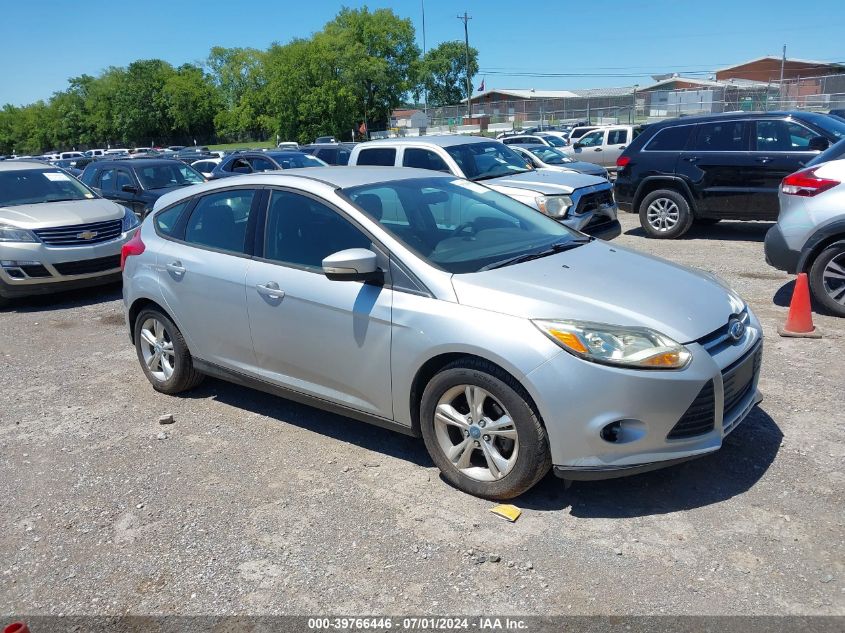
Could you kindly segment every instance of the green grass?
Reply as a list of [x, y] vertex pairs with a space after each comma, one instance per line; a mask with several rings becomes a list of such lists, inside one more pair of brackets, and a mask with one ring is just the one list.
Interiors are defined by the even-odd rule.
[[276, 145], [274, 141], [245, 141], [241, 142], [224, 144], [208, 145], [209, 149], [213, 151], [220, 150], [249, 149], [255, 149], [274, 148]]

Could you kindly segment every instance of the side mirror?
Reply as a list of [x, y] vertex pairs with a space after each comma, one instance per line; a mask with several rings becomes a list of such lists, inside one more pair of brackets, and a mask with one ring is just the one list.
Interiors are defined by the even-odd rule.
[[815, 136], [810, 138], [808, 146], [808, 151], [825, 151], [829, 146], [829, 141], [825, 137], [819, 136]]
[[378, 267], [376, 254], [369, 249], [359, 248], [353, 248], [339, 251], [328, 256], [321, 261], [324, 274], [331, 280], [344, 281], [368, 281], [381, 278], [382, 274]]
[[575, 149], [579, 149], [583, 147], [583, 146], [580, 142], [576, 142], [571, 146]]
[[137, 194], [138, 190], [135, 186], [131, 185], [124, 185], [121, 187], [121, 191], [127, 193], [133, 194]]
[[535, 168], [532, 162], [528, 160], [525, 163], [525, 167], [530, 170], [534, 170]]

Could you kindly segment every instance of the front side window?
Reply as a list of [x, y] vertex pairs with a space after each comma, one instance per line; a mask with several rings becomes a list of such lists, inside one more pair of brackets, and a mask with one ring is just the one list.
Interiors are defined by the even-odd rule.
[[153, 190], [197, 184], [205, 181], [202, 175], [186, 164], [174, 160], [165, 164], [147, 165], [134, 168], [144, 190]]
[[273, 190], [267, 214], [265, 233], [264, 257], [273, 261], [322, 271], [322, 260], [333, 253], [350, 248], [370, 248], [371, 240], [348, 220], [329, 207], [307, 196], [292, 192]]
[[556, 149], [549, 147], [538, 147], [531, 150], [543, 163], [555, 165], [558, 164], [563, 164], [571, 162], [576, 162], [572, 158]]
[[414, 148], [408, 148], [404, 150], [403, 162], [403, 166], [408, 167], [412, 167], [449, 173], [450, 170], [442, 158], [432, 151], [424, 149]]
[[747, 137], [748, 124], [744, 121], [727, 121], [723, 122], [702, 123], [697, 126], [696, 137], [693, 148], [696, 151], [744, 151], [748, 150]]
[[566, 145], [560, 137], [552, 135], [542, 137], [550, 146], [555, 147], [563, 147]]
[[577, 143], [583, 147], [590, 147], [601, 146], [603, 143], [604, 135], [604, 131], [598, 131], [596, 132], [592, 132], [584, 135]]
[[185, 241], [192, 244], [238, 253], [246, 253], [245, 242], [248, 221], [253, 201], [256, 194], [255, 190], [234, 190], [215, 193], [201, 197], [192, 211], [185, 230]]
[[466, 178], [473, 180], [481, 180], [522, 173], [528, 171], [524, 160], [515, 152], [504, 144], [497, 142], [489, 142], [469, 143], [450, 146], [445, 148], [447, 152], [459, 166]]
[[809, 142], [817, 134], [800, 125], [790, 121], [774, 120], [761, 120], [756, 122], [756, 133], [755, 146], [757, 151], [809, 151]]
[[121, 169], [117, 171], [117, 178], [115, 187], [118, 192], [123, 191], [123, 187], [127, 186], [130, 187], [134, 187], [134, 183], [130, 174], [125, 170]]
[[514, 257], [537, 253], [553, 245], [574, 246], [579, 243], [578, 234], [531, 208], [488, 188], [462, 179], [440, 178], [415, 178], [349, 188], [342, 191], [348, 198], [425, 261], [451, 273], [469, 273]]
[[233, 173], [238, 173], [245, 174], [252, 173], [252, 168], [249, 163], [245, 159], [241, 158], [234, 158], [228, 165], [223, 168], [225, 172], [226, 171]]
[[80, 200], [95, 198], [95, 194], [75, 178], [58, 169], [49, 170], [39, 169], [24, 169], [4, 171], [0, 172], [0, 206], [11, 206], [49, 202], [54, 202]]
[[395, 165], [396, 148], [374, 148], [370, 149], [362, 150], [359, 154], [357, 162], [358, 165], [389, 166]]
[[263, 158], [256, 157], [249, 160], [251, 164], [253, 171], [258, 172], [271, 171], [279, 169], [271, 162]]
[[117, 169], [106, 169], [101, 172], [98, 182], [100, 190], [105, 193], [112, 193], [116, 191]]

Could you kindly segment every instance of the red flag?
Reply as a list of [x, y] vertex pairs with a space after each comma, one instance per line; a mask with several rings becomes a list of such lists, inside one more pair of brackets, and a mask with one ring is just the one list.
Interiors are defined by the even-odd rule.
[[358, 130], [360, 135], [365, 135], [367, 132], [367, 127], [366, 122], [362, 122], [359, 126]]
[[485, 89], [485, 79], [482, 79], [482, 81], [478, 89], [479, 92], [483, 92]]

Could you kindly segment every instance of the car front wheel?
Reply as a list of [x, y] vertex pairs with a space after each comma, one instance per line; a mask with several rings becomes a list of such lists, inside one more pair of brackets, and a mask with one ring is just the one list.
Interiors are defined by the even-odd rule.
[[450, 364], [437, 374], [426, 387], [421, 402], [421, 430], [428, 451], [446, 480], [461, 490], [480, 497], [499, 500], [510, 499], [530, 489], [548, 472], [551, 462], [546, 431], [521, 386], [511, 377], [490, 363], [468, 359]]
[[818, 255], [811, 267], [809, 273], [809, 283], [814, 298], [832, 313], [840, 317], [845, 317], [845, 241], [829, 246]]
[[648, 194], [641, 202], [639, 213], [641, 225], [645, 232], [649, 237], [661, 239], [672, 239], [680, 237], [688, 231], [692, 224], [693, 218], [689, 205], [684, 196], [673, 190], [657, 190]]
[[134, 336], [137, 355], [145, 374], [155, 390], [169, 394], [174, 394], [191, 389], [203, 381], [204, 376], [194, 369], [191, 356], [182, 334], [169, 317], [159, 310], [151, 308], [142, 310], [135, 321]]

